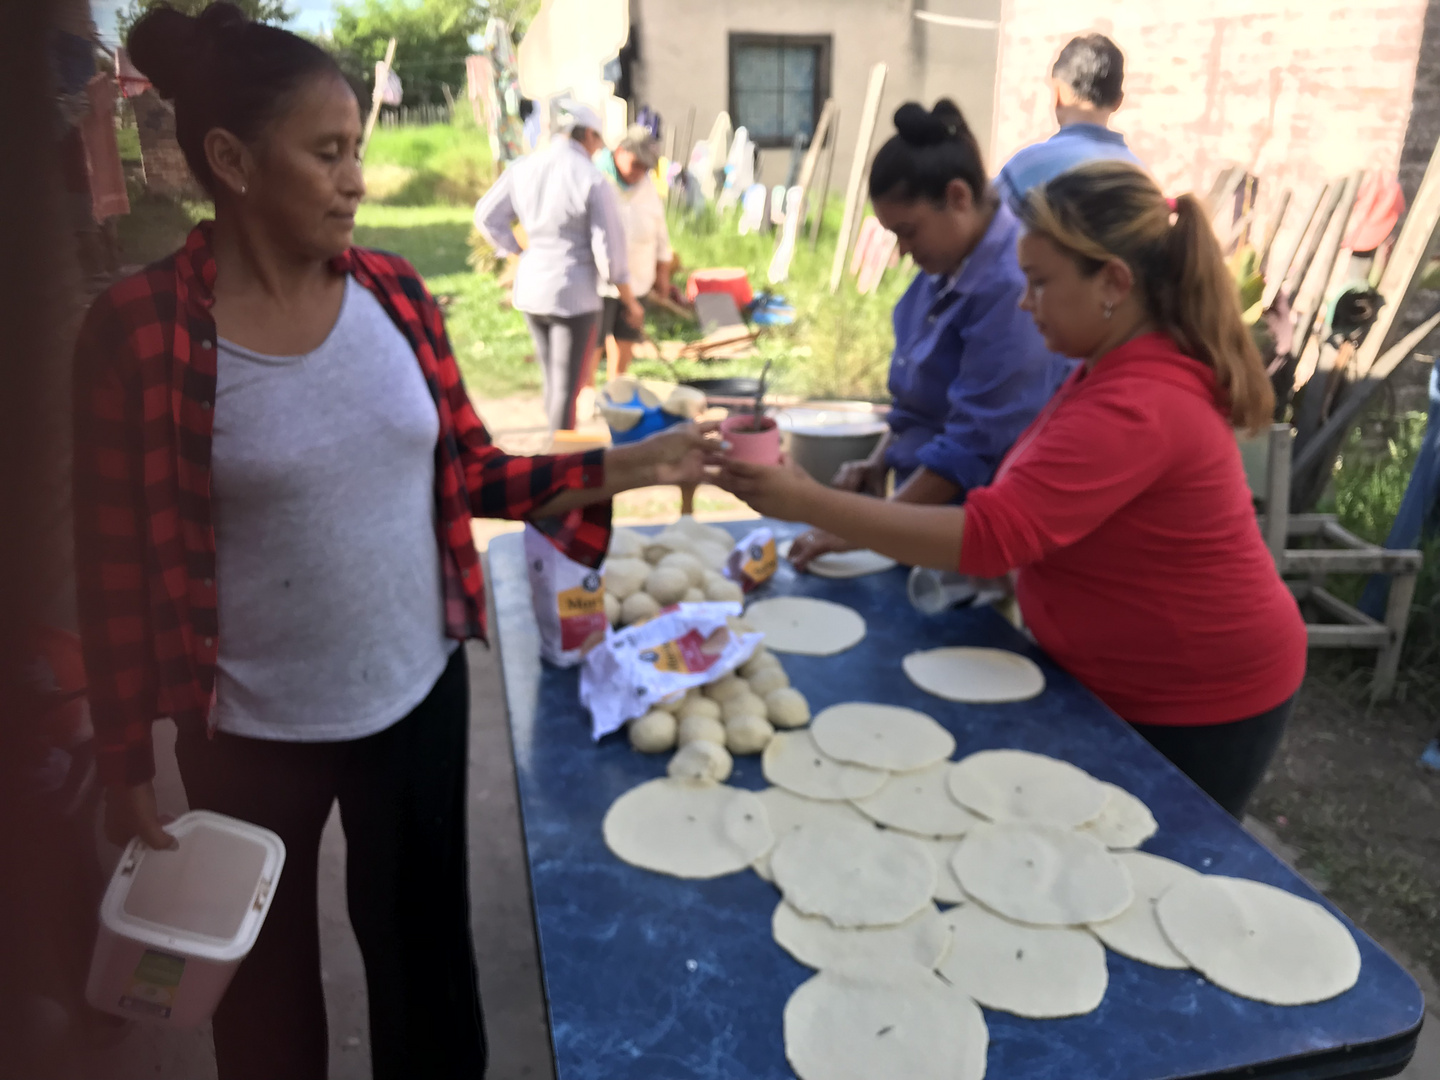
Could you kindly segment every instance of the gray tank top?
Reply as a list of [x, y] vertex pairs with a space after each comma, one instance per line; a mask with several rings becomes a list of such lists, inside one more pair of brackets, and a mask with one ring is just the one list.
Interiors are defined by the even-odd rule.
[[212, 509], [216, 536], [219, 641], [215, 720], [220, 730], [249, 737], [291, 741], [336, 741], [365, 737], [401, 719], [427, 696], [457, 644], [444, 635], [443, 589], [434, 494], [438, 415], [415, 355], [378, 300], [352, 278], [346, 281], [340, 316], [325, 341], [309, 354], [281, 357], [261, 355], [222, 339], [218, 344], [218, 376], [212, 457]]

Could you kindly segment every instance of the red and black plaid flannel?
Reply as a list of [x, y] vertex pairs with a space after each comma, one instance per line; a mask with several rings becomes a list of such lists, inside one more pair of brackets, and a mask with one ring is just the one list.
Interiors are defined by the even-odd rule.
[[[76, 350], [75, 521], [81, 628], [101, 775], [108, 782], [137, 784], [152, 777], [151, 723], [167, 715], [182, 724], [206, 723], [212, 701], [218, 645], [215, 542], [210, 502], [210, 465], [216, 380], [216, 328], [210, 312], [215, 269], [208, 222], [193, 231], [182, 250], [111, 287], [91, 305]], [[604, 486], [603, 452], [531, 458], [510, 456], [495, 447], [468, 398], [436, 304], [411, 264], [393, 255], [353, 247], [332, 264], [375, 294], [412, 346], [439, 412], [435, 481], [438, 541], [442, 556], [447, 634], [458, 639], [485, 634], [482, 571], [471, 533], [471, 517], [525, 518], [561, 491]], [[542, 523], [559, 548], [578, 561], [597, 566], [608, 544], [610, 505], [607, 501]]]

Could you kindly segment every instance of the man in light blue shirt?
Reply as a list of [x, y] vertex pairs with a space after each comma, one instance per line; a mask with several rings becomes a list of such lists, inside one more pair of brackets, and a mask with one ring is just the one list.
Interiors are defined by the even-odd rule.
[[[636, 327], [643, 325], [643, 311], [630, 287], [626, 236], [618, 198], [610, 181], [591, 159], [604, 146], [599, 115], [582, 103], [566, 103], [563, 131], [550, 145], [511, 164], [475, 207], [474, 225], [499, 251], [520, 256], [512, 298], [513, 306], [526, 317], [542, 372], [545, 407], [549, 431], [575, 428], [575, 400], [593, 347], [601, 307], [600, 284], [607, 280], [618, 292], [625, 316]], [[517, 219], [529, 242], [523, 254], [513, 227]]]
[[1123, 102], [1123, 54], [1107, 36], [1095, 33], [1073, 38], [1062, 50], [1051, 72], [1056, 119], [1062, 127], [1051, 139], [1019, 150], [1001, 170], [994, 185], [1011, 209], [1018, 212], [1030, 190], [1079, 165], [1093, 160], [1119, 160], [1145, 167], [1129, 148], [1122, 134], [1108, 128], [1110, 118]]

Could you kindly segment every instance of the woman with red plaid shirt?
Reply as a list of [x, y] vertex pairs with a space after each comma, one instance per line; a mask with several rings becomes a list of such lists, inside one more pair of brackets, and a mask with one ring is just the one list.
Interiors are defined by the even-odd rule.
[[469, 922], [465, 833], [468, 697], [463, 640], [484, 633], [481, 569], [471, 537], [471, 516], [535, 519], [570, 556], [595, 566], [607, 547], [611, 495], [635, 486], [699, 481], [705, 460], [704, 429], [678, 428], [629, 447], [552, 457], [514, 458], [494, 447], [467, 398], [438, 308], [414, 269], [399, 257], [350, 246], [362, 193], [359, 103], [330, 56], [295, 34], [248, 21], [232, 4], [216, 2], [195, 19], [162, 6], [138, 21], [128, 40], [133, 61], [175, 106], [178, 139], [192, 171], [214, 200], [215, 219], [196, 228], [180, 251], [110, 288], [88, 312], [77, 348], [76, 483], [77, 563], [86, 661], [112, 838], [172, 846], [156, 814], [150, 725], [168, 715], [179, 727], [176, 753], [190, 804], [270, 827], [286, 841], [287, 866], [262, 933], [214, 1016], [214, 1036], [220, 1080], [324, 1080], [328, 1045], [320, 969], [316, 890], [320, 833], [337, 799], [346, 835], [349, 912], [366, 964], [375, 1077], [482, 1077], [487, 1060]]

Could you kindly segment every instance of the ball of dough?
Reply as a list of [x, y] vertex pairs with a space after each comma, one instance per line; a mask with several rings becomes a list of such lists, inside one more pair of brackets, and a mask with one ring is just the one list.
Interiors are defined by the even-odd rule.
[[717, 720], [722, 719], [723, 713], [721, 703], [707, 698], [702, 697], [694, 699], [687, 699], [682, 705], [678, 713], [683, 718], [692, 715], [697, 715]]
[[686, 695], [684, 691], [678, 691], [660, 699], [652, 708], [668, 712], [677, 716], [686, 702]]
[[728, 562], [733, 546], [706, 541], [701, 541], [696, 544], [696, 555], [700, 562], [710, 571], [717, 572], [723, 569]]
[[713, 584], [724, 582], [729, 580], [725, 575], [717, 570], [707, 569], [704, 573], [703, 578], [702, 587], [707, 589]]
[[606, 592], [604, 599], [604, 608], [607, 620], [612, 627], [620, 625], [622, 614], [622, 602], [612, 593]]
[[732, 673], [723, 676], [704, 687], [705, 696], [715, 701], [722, 703], [732, 697], [748, 691], [748, 684], [742, 679]]
[[768, 717], [768, 708], [764, 699], [747, 690], [731, 697], [722, 703], [722, 716], [727, 721], [746, 715]]
[[809, 722], [811, 715], [807, 699], [797, 690], [787, 687], [771, 691], [765, 698], [769, 719], [777, 728], [795, 728], [800, 727]]
[[627, 558], [613, 558], [606, 562], [603, 571], [603, 579], [607, 593], [622, 601], [641, 590], [650, 571], [650, 567], [643, 560]]
[[686, 603], [699, 603], [706, 602], [707, 598], [704, 592], [698, 588], [692, 587], [685, 592], [682, 602]]
[[764, 667], [747, 676], [752, 692], [762, 698], [775, 690], [790, 686], [789, 676], [784, 672], [783, 668], [777, 665]]
[[783, 668], [780, 659], [761, 645], [751, 657], [738, 669], [743, 676], [748, 679], [760, 671], [772, 667]]
[[660, 611], [660, 604], [646, 592], [637, 592], [623, 600], [621, 607], [621, 621], [625, 626], [635, 625], [655, 617]]
[[672, 528], [663, 531], [648, 542], [644, 554], [646, 561], [652, 564], [657, 564], [666, 556], [674, 552], [695, 553], [695, 543], [680, 532]]
[[713, 602], [723, 602], [742, 603], [744, 598], [744, 592], [740, 585], [727, 579], [708, 585], [705, 590], [707, 598]]
[[678, 727], [676, 719], [671, 713], [659, 710], [653, 710], [639, 718], [629, 722], [628, 733], [631, 746], [636, 750], [643, 753], [661, 753], [670, 751], [676, 746]]
[[719, 719], [691, 712], [680, 719], [677, 731], [678, 742], [682, 746], [695, 741], [703, 741], [723, 745], [725, 741], [724, 725]]
[[687, 575], [689, 587], [702, 587], [705, 579], [705, 569], [698, 558], [691, 554], [683, 552], [673, 552], [660, 560], [659, 568], [671, 568], [683, 571]]
[[682, 571], [674, 568], [656, 567], [649, 572], [644, 581], [644, 591], [658, 601], [662, 607], [678, 602], [682, 599], [689, 587], [688, 576]]
[[667, 768], [668, 775], [673, 778], [697, 781], [722, 782], [730, 777], [733, 767], [733, 758], [723, 746], [716, 743], [700, 741], [683, 745], [672, 758]]
[[769, 721], [757, 716], [744, 715], [725, 722], [726, 749], [733, 755], [747, 755], [761, 753], [769, 743], [776, 731]]
[[613, 560], [622, 558], [643, 560], [647, 539], [639, 534], [629, 530], [621, 529], [613, 531], [608, 551], [607, 558]]

